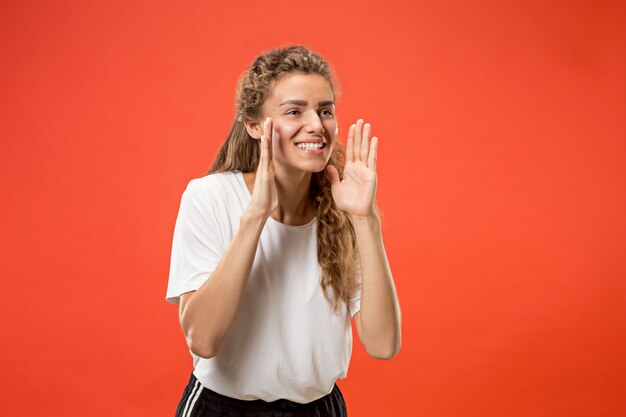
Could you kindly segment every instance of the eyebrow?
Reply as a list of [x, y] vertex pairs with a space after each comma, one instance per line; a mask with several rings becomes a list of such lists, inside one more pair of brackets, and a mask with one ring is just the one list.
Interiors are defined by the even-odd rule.
[[[287, 100], [279, 105], [278, 107], [285, 105], [290, 104], [301, 106], [305, 106], [308, 105], [308, 102], [304, 100]], [[331, 100], [326, 100], [328, 101], [323, 101], [319, 103], [320, 108], [322, 106], [332, 105], [336, 104]]]

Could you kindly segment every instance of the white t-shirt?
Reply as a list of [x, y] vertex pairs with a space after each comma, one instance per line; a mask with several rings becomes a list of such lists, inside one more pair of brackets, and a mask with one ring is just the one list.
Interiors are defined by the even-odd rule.
[[[194, 374], [203, 386], [223, 395], [244, 400], [262, 399], [269, 402], [281, 398], [301, 403], [307, 403], [330, 393], [336, 380], [346, 377], [352, 349], [352, 334], [349, 315], [354, 316], [360, 309], [360, 287], [354, 295], [351, 310], [342, 302], [337, 313], [333, 312], [332, 306], [324, 296], [320, 284], [321, 268], [317, 260], [317, 218], [302, 226], [288, 226], [269, 217], [263, 229], [240, 310], [227, 339], [215, 357], [206, 360], [193, 354]], [[183, 194], [174, 232], [169, 279], [166, 298], [168, 302], [178, 304], [180, 294], [198, 289], [214, 270], [234, 237], [240, 223], [240, 218], [252, 198], [240, 171], [209, 175], [191, 180]]]

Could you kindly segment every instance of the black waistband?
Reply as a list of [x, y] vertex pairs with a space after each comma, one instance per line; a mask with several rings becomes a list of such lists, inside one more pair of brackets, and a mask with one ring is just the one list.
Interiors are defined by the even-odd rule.
[[[230, 397], [220, 394], [203, 386], [201, 391], [199, 397], [207, 401], [234, 409], [240, 410], [253, 411], [285, 410], [292, 409], [306, 409], [317, 406], [329, 400], [331, 396], [339, 394], [339, 387], [335, 384], [331, 393], [318, 399], [308, 403], [301, 403], [295, 402], [285, 399], [280, 399], [270, 402], [259, 399], [255, 400], [243, 400]], [[197, 378], [192, 373], [190, 379], [190, 384], [195, 385]]]

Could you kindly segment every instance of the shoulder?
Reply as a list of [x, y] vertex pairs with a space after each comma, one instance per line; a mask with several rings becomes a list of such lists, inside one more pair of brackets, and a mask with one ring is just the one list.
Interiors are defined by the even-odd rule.
[[220, 221], [224, 221], [231, 216], [235, 216], [239, 209], [246, 206], [246, 195], [242, 185], [241, 173], [238, 171], [226, 172], [209, 174], [189, 181], [182, 197], [182, 204], [193, 207], [198, 213], [203, 213], [203, 217], [207, 213], [212, 213], [213, 216], [218, 216]]
[[237, 172], [233, 171], [234, 172], [227, 172], [213, 173], [200, 177], [191, 179], [188, 183], [187, 188], [209, 190], [213, 188], [219, 188], [226, 184], [235, 176]]
[[206, 175], [202, 177], [191, 179], [188, 183], [184, 193], [186, 195], [197, 198], [213, 199], [228, 196], [236, 185], [237, 177], [236, 179], [237, 172], [220, 172]]

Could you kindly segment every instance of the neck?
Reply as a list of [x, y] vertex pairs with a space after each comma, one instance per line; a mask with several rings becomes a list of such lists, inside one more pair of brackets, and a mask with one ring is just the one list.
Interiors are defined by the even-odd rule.
[[281, 172], [278, 168], [275, 172], [275, 178], [278, 201], [278, 209], [272, 214], [272, 218], [282, 223], [290, 225], [302, 225], [308, 223], [314, 215], [314, 209], [310, 199], [310, 184], [312, 176], [310, 172], [301, 171], [291, 172]]
[[[315, 213], [314, 207], [310, 200], [310, 185], [312, 174], [308, 172], [301, 171], [293, 172], [283, 172], [279, 170], [275, 170], [275, 182], [277, 191], [278, 207], [270, 216], [277, 221], [285, 224], [294, 226], [306, 224], [311, 221]], [[250, 172], [242, 174], [251, 195], [254, 191], [256, 172]]]

